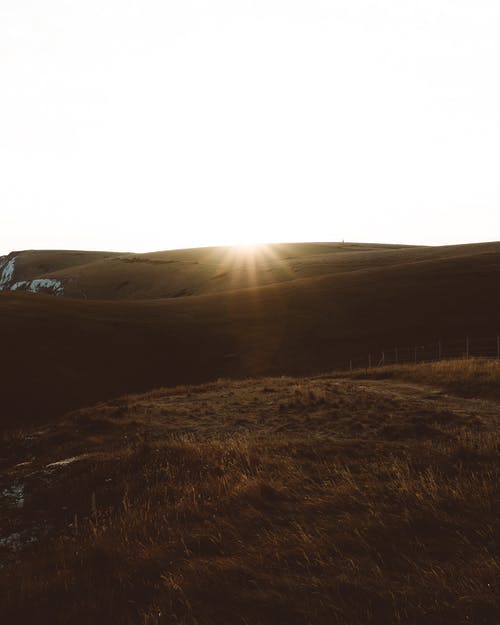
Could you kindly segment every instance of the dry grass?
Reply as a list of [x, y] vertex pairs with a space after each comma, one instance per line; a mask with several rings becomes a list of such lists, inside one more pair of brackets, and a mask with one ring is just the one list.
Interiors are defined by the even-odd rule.
[[6, 622], [33, 623], [64, 623], [365, 623], [496, 623], [498, 616], [495, 594], [500, 565], [494, 556], [498, 547], [497, 519], [493, 506], [498, 499], [498, 475], [492, 473], [492, 455], [499, 445], [498, 434], [462, 439], [436, 449], [425, 445], [412, 451], [401, 446], [319, 443], [306, 445], [292, 440], [267, 445], [240, 438], [202, 444], [184, 441], [124, 453], [122, 457], [88, 466], [84, 475], [74, 475], [66, 486], [77, 490], [80, 502], [68, 526], [46, 543], [36, 547], [22, 565], [6, 569], [1, 607]]
[[[429, 388], [417, 389], [386, 381], [277, 378], [242, 382], [220, 382], [202, 387], [167, 390], [127, 398], [70, 415], [67, 421], [38, 439], [21, 436], [18, 443], [32, 460], [29, 470], [9, 465], [0, 478], [24, 480], [26, 500], [22, 515], [24, 529], [45, 523], [36, 543], [14, 554], [3, 549], [4, 565], [0, 570], [0, 621], [11, 624], [224, 625], [447, 625], [470, 624], [495, 625], [499, 622], [498, 583], [500, 576], [498, 511], [500, 502], [498, 406], [478, 408], [476, 401], [429, 397]], [[48, 463], [75, 454], [85, 454], [69, 465], [47, 470]], [[12, 510], [2, 518], [14, 528], [15, 516]]]
[[399, 379], [435, 385], [443, 388], [454, 394], [464, 397], [486, 397], [500, 399], [500, 361], [491, 359], [478, 358], [439, 361], [425, 364], [409, 365], [393, 365], [361, 372], [355, 372], [353, 376], [357, 378], [382, 379]]

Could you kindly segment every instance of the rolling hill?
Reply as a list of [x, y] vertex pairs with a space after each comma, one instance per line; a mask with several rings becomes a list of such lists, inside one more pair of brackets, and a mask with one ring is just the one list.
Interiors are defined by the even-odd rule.
[[[320, 244], [281, 244], [261, 246], [254, 249], [225, 247], [215, 248], [202, 248], [142, 254], [70, 251], [34, 251], [14, 252], [0, 259], [0, 290], [27, 290], [50, 293], [78, 299], [118, 300], [155, 299], [215, 293], [243, 288], [261, 286], [334, 272], [338, 273], [368, 267], [375, 261], [378, 266], [400, 262], [402, 252], [409, 252], [405, 246], [324, 243]], [[417, 259], [425, 248], [414, 248]]]
[[[3, 290], [0, 294], [1, 396], [1, 417], [3, 424], [46, 420], [70, 410], [125, 393], [184, 383], [198, 383], [219, 378], [287, 374], [302, 375], [344, 366], [349, 358], [380, 347], [444, 337], [498, 333], [500, 314], [500, 243], [442, 247], [416, 247], [318, 243], [267, 246], [257, 253], [221, 248], [164, 252], [144, 255], [85, 252], [17, 252], [2, 260]], [[60, 280], [64, 290], [60, 296], [9, 290], [12, 281]], [[13, 275], [5, 276], [5, 269], [15, 256]]]

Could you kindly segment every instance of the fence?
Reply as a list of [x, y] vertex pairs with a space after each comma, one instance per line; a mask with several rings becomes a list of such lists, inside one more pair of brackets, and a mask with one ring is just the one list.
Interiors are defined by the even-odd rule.
[[477, 357], [500, 360], [500, 335], [492, 337], [465, 337], [461, 339], [442, 339], [426, 344], [418, 344], [404, 347], [396, 346], [371, 352], [363, 356], [352, 359], [346, 364], [349, 370], [379, 367], [387, 365], [429, 362], [447, 359], [467, 359]]

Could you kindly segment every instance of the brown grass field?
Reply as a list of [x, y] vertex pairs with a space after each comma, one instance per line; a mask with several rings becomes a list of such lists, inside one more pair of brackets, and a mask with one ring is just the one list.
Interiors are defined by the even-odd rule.
[[64, 297], [3, 289], [0, 298], [0, 623], [15, 625], [496, 625], [500, 622], [499, 588], [500, 570], [500, 361], [476, 359], [343, 371], [350, 359], [397, 345], [500, 334], [500, 243], [435, 248], [324, 243], [271, 245], [256, 252], [214, 248], [145, 254], [44, 251], [16, 252], [14, 280], [55, 279], [64, 284]]
[[[54, 423], [3, 432], [0, 492], [5, 493], [1, 518], [0, 619], [2, 623], [236, 625], [343, 624], [496, 625], [499, 621], [500, 544], [499, 405], [489, 394], [500, 387], [500, 364], [462, 361], [391, 369], [385, 379], [333, 374], [301, 378], [279, 377], [236, 381], [222, 380], [203, 385], [159, 389], [140, 395], [130, 395], [73, 412]], [[453, 385], [470, 395], [464, 381], [474, 382], [479, 371], [487, 380], [479, 396], [467, 399], [450, 393]]]

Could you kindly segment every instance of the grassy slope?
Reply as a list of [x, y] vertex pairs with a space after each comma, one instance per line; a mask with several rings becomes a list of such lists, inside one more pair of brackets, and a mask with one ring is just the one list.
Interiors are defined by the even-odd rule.
[[[282, 378], [215, 383], [200, 387], [162, 389], [143, 395], [127, 397], [69, 415], [61, 424], [33, 437], [30, 432], [5, 439], [1, 452], [7, 464], [0, 476], [2, 489], [14, 480], [25, 485], [24, 530], [15, 526], [16, 509], [4, 512], [3, 530], [40, 539], [24, 551], [6, 555], [0, 574], [0, 620], [11, 623], [154, 625], [177, 623], [181, 625], [380, 625], [497, 625], [498, 617], [499, 544], [498, 507], [500, 503], [498, 406], [438, 396], [423, 387], [399, 386], [394, 381], [344, 380], [323, 377], [297, 380]], [[74, 464], [46, 469], [47, 463], [80, 454]], [[428, 366], [419, 366], [420, 373], [427, 376]]]
[[40, 295], [0, 293], [0, 342], [3, 352], [1, 377], [2, 421], [45, 420], [68, 409], [120, 394], [180, 383], [201, 382], [219, 377], [283, 373], [302, 374], [343, 366], [349, 357], [388, 345], [471, 333], [494, 334], [498, 333], [500, 256], [497, 245], [441, 249], [442, 258], [302, 279], [238, 291], [154, 301], [126, 302], [77, 301]]
[[499, 244], [485, 244], [437, 248], [360, 244], [317, 243], [313, 244], [276, 244], [263, 247], [255, 253], [248, 251], [244, 253], [233, 248], [204, 248], [140, 254], [117, 254], [90, 252], [33, 251], [16, 253], [16, 279], [51, 278], [63, 281], [66, 296], [80, 299], [123, 300], [152, 299], [216, 293], [250, 287], [281, 283], [303, 278], [308, 278], [411, 263], [499, 253]]
[[354, 372], [352, 377], [356, 379], [385, 379], [404, 380], [427, 384], [435, 384], [449, 392], [462, 397], [486, 397], [500, 401], [500, 370], [498, 361], [478, 358], [474, 358], [467, 360], [448, 360], [430, 363], [423, 367], [416, 365], [397, 365]]
[[49, 278], [63, 280], [65, 296], [83, 299], [118, 300], [152, 299], [212, 293], [287, 281], [303, 277], [317, 276], [327, 273], [348, 271], [375, 265], [384, 265], [398, 263], [402, 255], [427, 249], [387, 245], [318, 243], [314, 244], [280, 244], [265, 246], [255, 253], [251, 251], [242, 252], [236, 248], [202, 248], [140, 254], [114, 254], [87, 252], [32, 251], [16, 253], [16, 279]]

